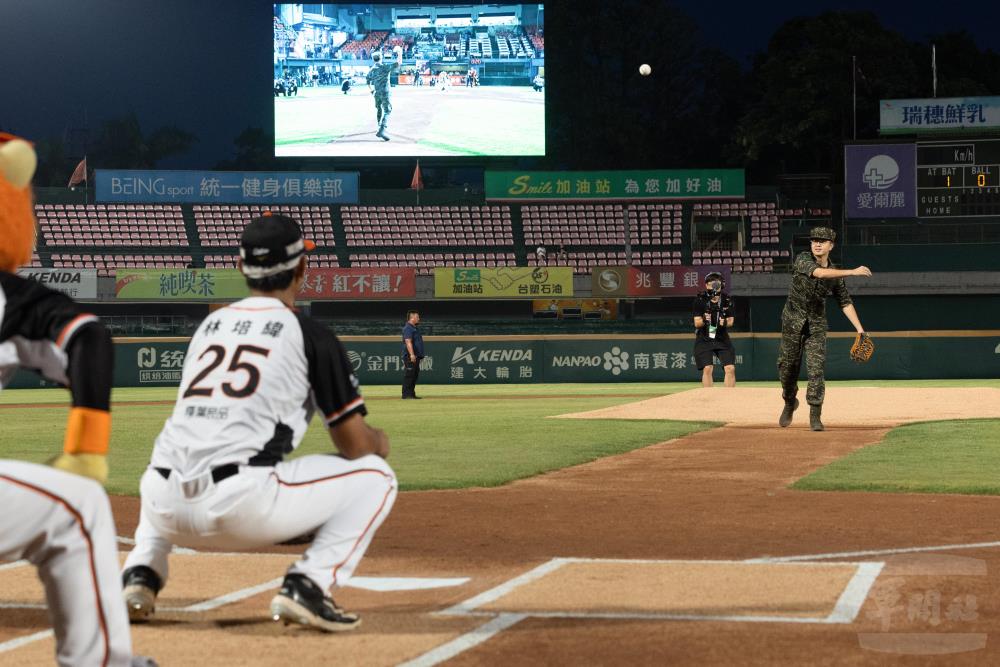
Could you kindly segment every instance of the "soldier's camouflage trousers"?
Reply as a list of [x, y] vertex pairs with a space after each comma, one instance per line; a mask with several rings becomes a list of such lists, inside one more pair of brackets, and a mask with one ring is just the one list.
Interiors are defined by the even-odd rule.
[[390, 99], [388, 95], [382, 95], [376, 92], [374, 98], [376, 109], [376, 115], [380, 130], [386, 130], [388, 118], [392, 110]]
[[825, 379], [826, 333], [825, 329], [811, 331], [807, 322], [798, 327], [791, 323], [782, 322], [782, 336], [778, 354], [778, 373], [784, 399], [792, 400], [797, 396], [798, 382], [803, 356], [805, 360], [808, 382], [806, 396], [806, 402], [810, 405], [822, 405], [825, 395]]

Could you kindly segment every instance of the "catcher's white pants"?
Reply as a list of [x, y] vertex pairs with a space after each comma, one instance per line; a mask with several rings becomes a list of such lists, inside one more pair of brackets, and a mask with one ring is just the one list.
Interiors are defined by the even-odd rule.
[[369, 545], [374, 534], [391, 510], [398, 489], [394, 472], [383, 459], [372, 454], [352, 461], [333, 455], [311, 455], [268, 467], [241, 466], [239, 473], [214, 484], [208, 474], [196, 480], [182, 480], [174, 473], [167, 479], [150, 467], [141, 479], [141, 518], [135, 535], [136, 545], [124, 564], [126, 568], [144, 564], [152, 569], [166, 582], [168, 575], [167, 557], [172, 545], [233, 549], [261, 548], [315, 532], [313, 543], [288, 572], [304, 574], [326, 590], [343, 585], [350, 578]]
[[45, 590], [49, 617], [54, 629], [58, 664], [68, 667], [107, 665], [116, 667], [131, 664], [131, 643], [129, 623], [122, 596], [115, 528], [107, 495], [101, 485], [91, 479], [35, 464], [0, 459], [0, 560], [26, 559], [36, 566]]

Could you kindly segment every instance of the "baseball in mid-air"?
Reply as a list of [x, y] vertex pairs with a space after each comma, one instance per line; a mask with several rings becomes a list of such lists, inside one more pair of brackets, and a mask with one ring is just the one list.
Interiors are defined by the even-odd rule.
[[651, 68], [649, 64], [642, 64], [639, 68], [639, 73], [643, 76], [647, 76], [651, 74]]

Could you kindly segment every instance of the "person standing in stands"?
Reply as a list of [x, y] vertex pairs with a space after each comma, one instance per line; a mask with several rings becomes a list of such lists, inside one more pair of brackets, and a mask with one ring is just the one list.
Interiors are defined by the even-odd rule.
[[417, 399], [422, 398], [415, 395], [415, 388], [419, 375], [420, 360], [424, 358], [424, 347], [422, 335], [419, 331], [420, 315], [415, 309], [407, 312], [407, 321], [403, 328], [402, 335], [402, 352], [404, 367], [404, 376], [402, 386], [402, 399]]

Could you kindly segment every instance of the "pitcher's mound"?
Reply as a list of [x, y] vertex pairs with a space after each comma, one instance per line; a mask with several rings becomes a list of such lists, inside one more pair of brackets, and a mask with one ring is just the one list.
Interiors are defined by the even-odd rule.
[[[839, 426], [890, 427], [909, 422], [977, 418], [1000, 418], [1000, 388], [916, 388], [840, 387], [827, 389], [822, 414], [824, 426]], [[714, 387], [696, 389], [632, 403], [586, 412], [560, 415], [561, 418], [608, 419], [664, 419], [688, 421], [717, 421], [744, 426], [777, 426], [778, 417], [783, 407], [780, 388], [734, 388]], [[795, 413], [792, 427], [808, 428], [809, 410], [803, 385], [799, 393], [800, 407]]]

